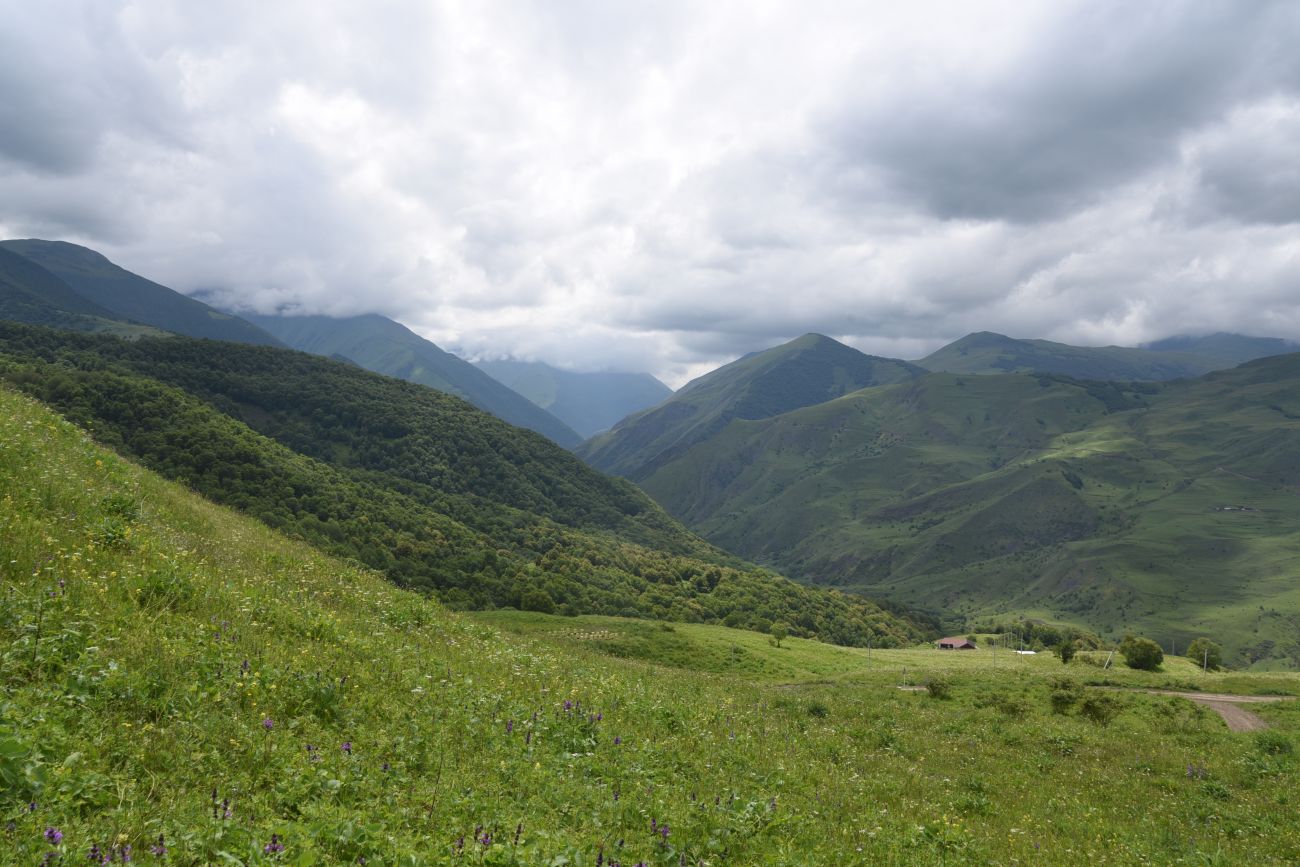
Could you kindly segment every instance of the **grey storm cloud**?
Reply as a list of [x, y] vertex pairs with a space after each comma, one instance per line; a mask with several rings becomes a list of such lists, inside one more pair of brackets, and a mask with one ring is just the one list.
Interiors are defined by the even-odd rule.
[[1182, 331], [1238, 330], [1300, 338], [1300, 264], [1294, 252], [1300, 188], [1294, 157], [1300, 144], [1300, 8], [1293, 2], [1116, 3], [924, 2], [866, 7], [831, 0], [630, 4], [489, 0], [471, 4], [394, 0], [369, 5], [333, 0], [186, 2], [181, 0], [0, 0], [0, 235], [62, 238], [95, 247], [130, 269], [233, 308], [334, 314], [383, 313], [466, 355], [535, 357], [571, 368], [649, 370], [676, 383], [732, 357], [816, 330], [877, 353], [916, 357], [969, 331], [985, 329], [1085, 343], [1135, 343]]
[[853, 105], [830, 125], [841, 172], [860, 170], [868, 180], [879, 178], [891, 194], [911, 200], [939, 217], [1031, 221], [1055, 218], [1098, 202], [1114, 188], [1177, 156], [1181, 139], [1242, 102], [1281, 92], [1300, 94], [1300, 56], [1294, 45], [1300, 30], [1300, 5], [1282, 2], [1140, 3], [1089, 3], [1056, 20], [1041, 35], [991, 71], [968, 76], [958, 69], [937, 78], [923, 76], [912, 86], [856, 111]]

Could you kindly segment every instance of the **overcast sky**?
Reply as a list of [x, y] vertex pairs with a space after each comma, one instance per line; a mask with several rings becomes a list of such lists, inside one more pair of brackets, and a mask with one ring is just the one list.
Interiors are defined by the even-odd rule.
[[515, 355], [580, 368], [648, 369], [673, 384], [742, 353], [816, 330], [876, 353], [915, 358], [973, 329], [1086, 344], [1132, 344], [1177, 333], [1227, 330], [1300, 339], [1300, 2], [1262, 2], [757, 2], [286, 0], [141, 2], [0, 0], [0, 236], [74, 240], [171, 287], [234, 306], [334, 314], [385, 313], [462, 355]]

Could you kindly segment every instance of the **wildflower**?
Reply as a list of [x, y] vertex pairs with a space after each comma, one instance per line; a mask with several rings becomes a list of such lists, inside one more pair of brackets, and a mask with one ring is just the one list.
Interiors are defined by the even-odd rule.
[[621, 745], [622, 741], [620, 736], [615, 736], [613, 742], [614, 745], [617, 746]]
[[52, 845], [58, 845], [63, 839], [63, 833], [57, 828], [50, 826], [45, 829], [44, 838]]
[[284, 850], [284, 846], [277, 834], [272, 834], [271, 840], [263, 848], [265, 854], [271, 855], [279, 853]]
[[341, 746], [341, 750], [346, 754], [350, 756], [352, 753], [353, 746], [351, 741], [345, 741]]
[[506, 733], [509, 734], [513, 733], [514, 724], [512, 719], [507, 721], [506, 726]]
[[531, 741], [532, 731], [530, 730], [525, 733], [525, 745], [529, 745]]
[[271, 718], [268, 717], [263, 720], [262, 724], [265, 730], [269, 731], [273, 729], [274, 723]]
[[156, 843], [150, 846], [150, 852], [156, 857], [163, 857], [166, 855], [167, 851], [163, 834], [160, 834]]
[[391, 766], [389, 762], [385, 761], [381, 764], [381, 769], [384, 773], [391, 771]]

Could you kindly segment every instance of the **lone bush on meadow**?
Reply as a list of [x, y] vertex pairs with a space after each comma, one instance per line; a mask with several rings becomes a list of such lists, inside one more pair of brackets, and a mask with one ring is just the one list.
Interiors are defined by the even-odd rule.
[[1157, 670], [1163, 661], [1163, 651], [1157, 643], [1147, 638], [1127, 635], [1121, 643], [1119, 649], [1129, 667], [1134, 669], [1152, 671]]

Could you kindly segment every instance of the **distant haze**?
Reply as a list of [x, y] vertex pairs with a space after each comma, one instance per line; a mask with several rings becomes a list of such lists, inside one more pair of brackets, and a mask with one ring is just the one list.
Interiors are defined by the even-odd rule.
[[537, 359], [566, 369], [647, 371], [674, 385], [743, 353], [816, 331], [876, 354], [915, 359], [968, 332], [986, 330], [1084, 345], [1127, 344], [1219, 330], [1300, 339], [1300, 2], [971, 2], [887, 4], [744, 2], [617, 4], [602, 2], [238, 2], [0, 1], [0, 238], [38, 237], [87, 244], [134, 272], [228, 307], [337, 315], [380, 313], [467, 357]]

